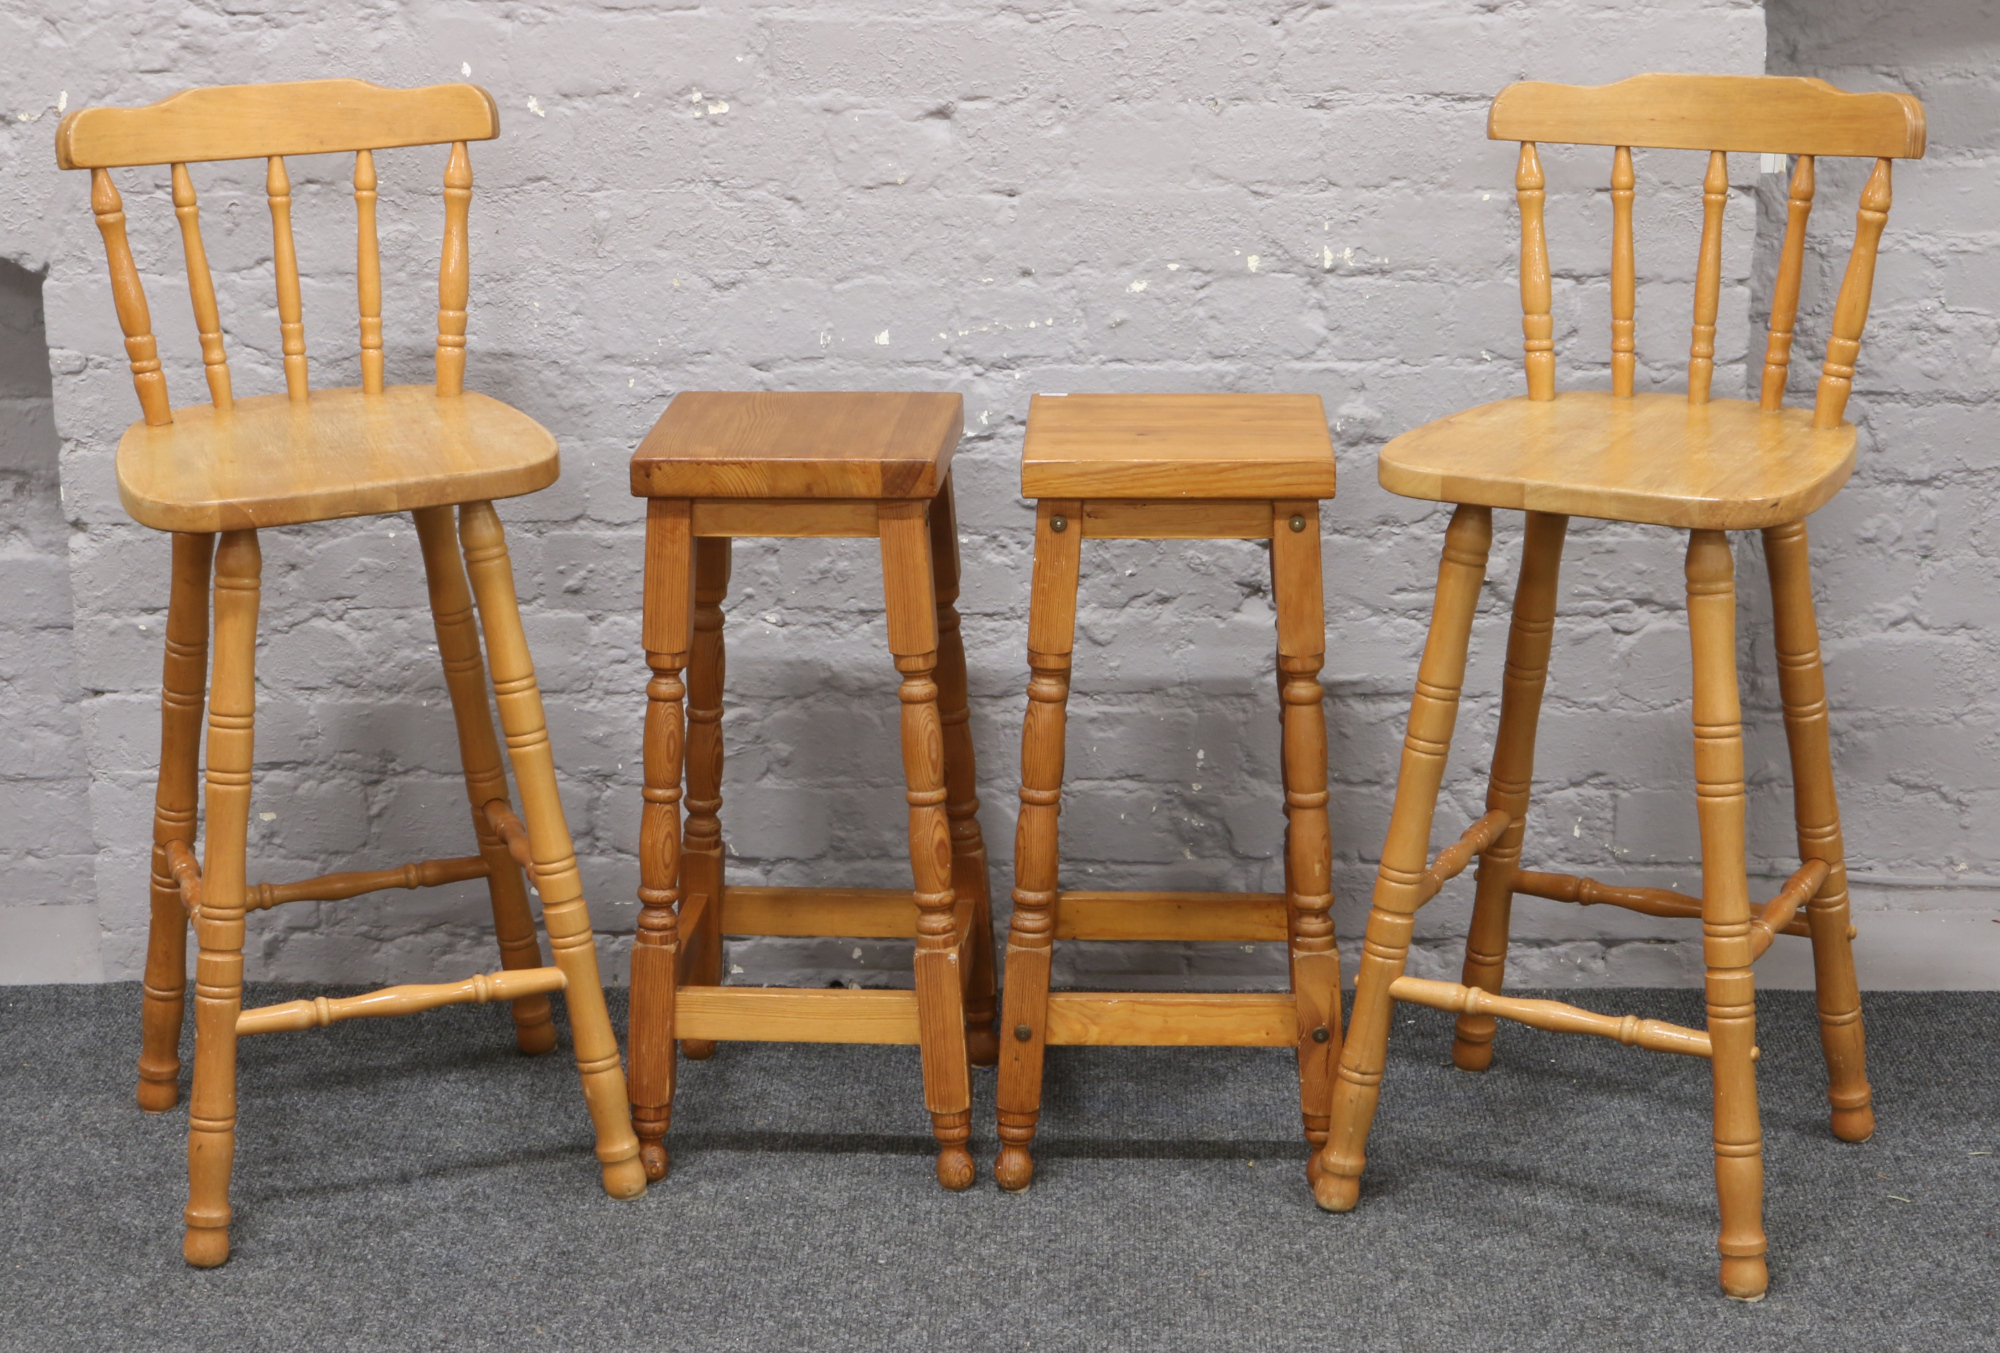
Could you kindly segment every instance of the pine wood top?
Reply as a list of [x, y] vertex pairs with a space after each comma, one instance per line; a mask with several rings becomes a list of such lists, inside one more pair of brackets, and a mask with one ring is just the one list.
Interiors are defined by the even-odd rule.
[[472, 392], [440, 398], [432, 387], [402, 385], [371, 396], [352, 388], [314, 391], [305, 402], [276, 394], [237, 400], [227, 411], [201, 405], [176, 409], [170, 425], [134, 424], [123, 434], [116, 465], [121, 499], [135, 520], [160, 530], [208, 532], [264, 527], [515, 496], [545, 487], [559, 476], [555, 437], [528, 416], [492, 398]]
[[1853, 424], [1814, 430], [1811, 409], [1763, 410], [1748, 401], [1718, 400], [1696, 406], [1679, 394], [1641, 394], [1621, 399], [1607, 392], [1563, 392], [1546, 401], [1516, 398], [1479, 406], [1427, 424], [1392, 440], [1381, 452], [1378, 469], [1381, 486], [1407, 497], [1690, 528], [1723, 530], [1760, 528], [1800, 520], [1834, 497], [1851, 472], [1857, 440]]
[[1335, 463], [1321, 398], [1304, 394], [1035, 395], [1031, 402], [1022, 463], [1023, 495], [1031, 498], [1246, 499], [1331, 498], [1335, 493]]
[[1595, 88], [1523, 81], [1505, 88], [1490, 107], [1488, 136], [1495, 140], [1833, 156], [1917, 158], [1925, 154], [1925, 111], [1914, 97], [1896, 93], [1848, 93], [1817, 79], [1795, 77], [1646, 74]]
[[475, 85], [455, 84], [413, 89], [389, 89], [359, 80], [337, 79], [191, 89], [142, 108], [84, 108], [68, 115], [58, 127], [56, 149], [59, 168], [102, 168], [320, 153], [493, 139], [499, 132], [498, 113], [490, 94]]
[[630, 463], [633, 495], [660, 498], [768, 498], [931, 499], [944, 482], [963, 427], [963, 402], [958, 394], [899, 392], [688, 392], [679, 394], [644, 439]]

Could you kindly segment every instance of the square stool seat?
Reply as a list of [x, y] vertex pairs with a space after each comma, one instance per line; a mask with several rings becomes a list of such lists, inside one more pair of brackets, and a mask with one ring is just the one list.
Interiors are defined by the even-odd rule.
[[933, 499], [941, 491], [963, 425], [960, 395], [916, 392], [688, 392], [679, 394], [640, 445], [631, 462], [631, 492], [636, 496], [656, 498], [720, 498]]
[[1328, 498], [1335, 495], [1335, 464], [1322, 403], [1316, 394], [1044, 394], [1033, 397], [1023, 453], [1023, 494], [1029, 498], [1258, 500]]

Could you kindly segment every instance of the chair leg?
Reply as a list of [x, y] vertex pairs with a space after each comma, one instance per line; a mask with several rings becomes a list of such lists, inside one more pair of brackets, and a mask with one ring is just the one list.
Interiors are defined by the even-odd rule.
[[[487, 886], [503, 968], [513, 970], [542, 967], [542, 954], [521, 871], [487, 817], [483, 806], [493, 800], [508, 801], [508, 786], [487, 700], [484, 666], [472, 600], [457, 547], [451, 507], [417, 509], [412, 513], [423, 556], [434, 627], [454, 716], [461, 760], [479, 852], [487, 867]], [[543, 1054], [554, 1048], [557, 1039], [549, 996], [539, 994], [518, 999], [512, 1004], [518, 1048], [525, 1054]]]
[[[724, 854], [719, 817], [724, 753], [721, 725], [725, 673], [724, 616], [720, 605], [726, 596], [732, 564], [732, 541], [728, 538], [700, 538], [694, 544], [695, 573], [692, 650], [687, 672], [686, 820], [681, 858], [683, 906], [699, 895], [706, 899], [696, 926], [683, 935], [685, 980], [692, 985], [716, 985], [721, 980], [722, 944], [720, 917], [724, 879]], [[682, 1040], [681, 1051], [693, 1060], [705, 1060], [716, 1050], [713, 1040]]]
[[1029, 624], [1027, 705], [1022, 734], [1022, 767], [1011, 918], [1006, 958], [1002, 1048], [997, 1089], [998, 1131], [1002, 1144], [993, 1173], [1000, 1188], [1017, 1192], [1030, 1186], [1035, 1171], [1030, 1149], [1039, 1119], [1052, 946], [1059, 881], [1058, 823], [1065, 754], [1066, 703], [1069, 690], [1080, 559], [1081, 503], [1043, 500], [1038, 506]]
[[255, 530], [224, 532], [214, 556], [215, 657], [209, 707], [206, 785], [206, 830], [201, 907], [195, 922], [198, 945], [195, 1004], [195, 1060], [189, 1117], [189, 1200], [185, 1212], [184, 1258], [198, 1268], [218, 1266], [229, 1257], [230, 1187], [236, 1124], [236, 1023], [242, 1002], [248, 827], [254, 747], [254, 670], [262, 558]]
[[[1537, 727], [1549, 663], [1558, 578], [1568, 517], [1529, 511], [1506, 660], [1500, 717], [1485, 807], [1509, 814], [1509, 825], [1479, 859], [1462, 984], [1497, 994], [1502, 988], [1509, 936], [1513, 880], [1521, 852], [1532, 781]], [[1492, 1015], [1462, 1014], [1457, 1019], [1452, 1056], [1459, 1069], [1478, 1072], [1490, 1066], [1497, 1021]]]
[[670, 1124], [675, 1077], [674, 1017], [681, 939], [676, 908], [681, 899], [681, 804], [684, 749], [682, 670], [688, 665], [691, 642], [693, 551], [690, 502], [683, 500], [649, 499], [645, 554], [642, 642], [651, 672], [643, 745], [643, 802], [640, 835], [640, 910], [633, 949], [628, 1030], [631, 1111], [647, 1179], [663, 1179], [670, 1165], [663, 1141]]
[[631, 1123], [618, 1046], [610, 1026], [587, 909], [557, 787], [542, 703], [519, 614], [512, 569], [500, 522], [490, 502], [474, 502], [460, 507], [460, 539], [486, 644], [498, 712], [513, 763], [534, 862], [533, 872], [555, 961], [567, 979], [565, 994], [584, 1092], [595, 1129], [605, 1191], [616, 1198], [643, 1195], [646, 1181]]
[[1392, 810], [1365, 935], [1354, 1003], [1332, 1092], [1328, 1142], [1321, 1154], [1314, 1195], [1322, 1209], [1345, 1212], [1357, 1205], [1367, 1135], [1379, 1097], [1394, 1002], [1388, 988], [1404, 969], [1428, 859], [1430, 835], [1464, 678], [1470, 635], [1491, 542], [1491, 510], [1485, 506], [1459, 505], [1446, 534], [1434, 609], [1413, 698]]
[[910, 854], [918, 919], [914, 962], [926, 1104], [940, 1148], [936, 1164], [937, 1180], [949, 1190], [969, 1188], [976, 1172], [967, 1145], [970, 1132], [970, 1085], [964, 1001], [952, 880], [952, 848], [947, 814], [943, 733], [938, 710], [936, 613], [926, 501], [881, 502], [879, 525], [890, 651], [900, 676], [901, 742], [907, 790]]
[[1803, 522], [1764, 530], [1764, 546], [1773, 600], [1780, 687], [1793, 772], [1796, 825], [1801, 860], [1821, 859], [1829, 863], [1828, 877], [1806, 909], [1813, 948], [1822, 1046], [1828, 1069], [1832, 1132], [1843, 1141], [1865, 1142], [1875, 1130], [1870, 1088], [1866, 1078], [1865, 1039], [1849, 930], [1849, 903], [1840, 818], [1832, 772], [1826, 696], [1817, 626], [1812, 602], [1807, 528]]
[[1725, 532], [1697, 529], [1690, 533], [1686, 571], [1694, 682], [1695, 771], [1702, 857], [1705, 988], [1714, 1098], [1715, 1169], [1721, 1217], [1721, 1283], [1730, 1296], [1754, 1301], [1764, 1294], [1768, 1280], [1762, 1210], [1762, 1151], [1755, 1078], [1755, 1019], [1745, 834], [1746, 800], [1737, 666], [1733, 561]]
[[143, 986], [142, 1037], [137, 1098], [141, 1108], [156, 1112], [172, 1108], [178, 1100], [179, 1042], [184, 1013], [188, 919], [179, 890], [167, 868], [165, 843], [179, 839], [192, 850], [196, 840], [200, 734], [208, 673], [208, 596], [214, 536], [177, 533], [172, 538], [172, 580], [166, 629], [162, 691], [161, 748], [153, 836], [149, 938]]
[[1308, 1142], [1308, 1180], [1316, 1179], [1318, 1154], [1327, 1141], [1329, 1079], [1341, 1047], [1340, 962], [1332, 916], [1331, 845], [1328, 812], [1326, 727], [1319, 673], [1324, 664], [1325, 630], [1318, 501], [1273, 502], [1272, 575], [1277, 628], [1282, 730], [1281, 754], [1286, 816], [1285, 847], [1290, 980], [1297, 1008], [1297, 1054], [1304, 1133]]
[[949, 477], [930, 507], [930, 528], [939, 655], [937, 671], [952, 852], [952, 882], [955, 897], [970, 903], [965, 1002], [968, 1056], [972, 1065], [993, 1066], [999, 1058], [995, 1030], [995, 971], [987, 860], [978, 820], [977, 775], [969, 711], [968, 681], [960, 618], [955, 605], [960, 589], [959, 551], [952, 484]]

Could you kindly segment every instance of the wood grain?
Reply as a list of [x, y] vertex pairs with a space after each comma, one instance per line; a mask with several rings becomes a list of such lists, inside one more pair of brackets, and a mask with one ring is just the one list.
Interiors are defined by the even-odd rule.
[[1612, 329], [1611, 362], [1614, 396], [1629, 397], [1633, 394], [1636, 360], [1635, 337], [1636, 281], [1632, 215], [1635, 179], [1630, 147], [1620, 145], [1615, 150], [1611, 189], [1614, 221], [1611, 278]]
[[1226, 499], [1327, 498], [1335, 494], [1335, 463], [1323, 408], [1318, 395], [1039, 395], [1032, 396], [1022, 462], [1022, 494], [1029, 498]]
[[1497, 996], [1478, 987], [1404, 976], [1391, 983], [1390, 992], [1394, 999], [1460, 1013], [1462, 1017], [1500, 1017], [1546, 1030], [1589, 1034], [1613, 1039], [1626, 1045], [1705, 1058], [1711, 1056], [1709, 1035], [1663, 1021], [1606, 1015], [1558, 1002]]
[[488, 876], [488, 864], [480, 855], [421, 861], [383, 870], [338, 872], [287, 883], [264, 883], [251, 886], [247, 892], [246, 910], [266, 909], [299, 901], [337, 901], [382, 890], [429, 888]]
[[180, 227], [191, 302], [196, 321], [205, 374], [214, 407], [225, 410], [232, 404], [232, 388], [212, 278], [200, 229], [198, 199], [185, 163], [171, 165], [172, 198]]
[[1163, 940], [1241, 943], [1284, 943], [1289, 937], [1285, 894], [1164, 891], [1119, 892], [1079, 890], [1060, 892], [1056, 906], [1053, 938], [1081, 940]]
[[1051, 1045], [1292, 1047], [1296, 1040], [1296, 1000], [1289, 993], [1053, 992], [1047, 996], [1047, 1042]]
[[641, 443], [631, 462], [631, 486], [635, 496], [705, 498], [933, 499], [941, 487], [963, 428], [963, 401], [957, 394], [687, 391], [677, 396]]
[[236, 1034], [241, 1036], [284, 1031], [303, 1031], [354, 1018], [399, 1016], [457, 1004], [483, 1004], [496, 1000], [515, 1001], [565, 989], [566, 978], [559, 968], [541, 967], [476, 975], [461, 982], [394, 986], [352, 997], [305, 999], [242, 1011], [237, 1017]]
[[1524, 363], [1529, 399], [1539, 402], [1554, 398], [1555, 372], [1550, 264], [1544, 223], [1545, 179], [1533, 141], [1522, 142], [1516, 176], [1517, 203], [1520, 215], [1520, 283]]
[[291, 193], [289, 177], [283, 158], [275, 155], [268, 159], [266, 189], [273, 226], [273, 259], [284, 371], [289, 399], [302, 402], [309, 398], [309, 377], [303, 323], [301, 290], [291, 218]]
[[1378, 469], [1381, 486], [1407, 497], [1689, 528], [1754, 529], [1798, 520], [1832, 499], [1852, 471], [1855, 449], [1854, 427], [1815, 428], [1806, 409], [1763, 411], [1750, 401], [1720, 400], [1693, 406], [1676, 394], [1640, 394], [1624, 400], [1606, 392], [1566, 391], [1545, 402], [1519, 398], [1487, 404], [1448, 416], [1395, 438], [1381, 452]]
[[1925, 154], [1925, 118], [1921, 103], [1906, 94], [1848, 93], [1817, 79], [1771, 76], [1646, 74], [1596, 87], [1527, 82], [1510, 85], [1493, 101], [1487, 135], [1494, 140], [1792, 154], [1916, 158]]
[[810, 538], [871, 538], [877, 535], [877, 503], [874, 499], [838, 500], [744, 498], [740, 499], [703, 499], [693, 502], [693, 531], [697, 537]]
[[1690, 347], [1688, 403], [1703, 404], [1709, 402], [1714, 364], [1715, 339], [1721, 283], [1722, 222], [1729, 186], [1726, 154], [1718, 150], [1710, 153], [1708, 168], [1703, 181], [1703, 225], [1696, 272], [1693, 327]]
[[1815, 404], [1813, 425], [1816, 429], [1841, 427], [1870, 303], [1878, 248], [1891, 202], [1891, 160], [1879, 158], [1863, 190], [1858, 208], [1855, 237], [1835, 308]]
[[1781, 408], [1786, 390], [1801, 282], [1806, 231], [1815, 192], [1814, 156], [1802, 155], [1799, 159], [1788, 190], [1787, 225], [1772, 300], [1764, 368], [1761, 375], [1760, 407], [1768, 411]]
[[391, 386], [375, 397], [355, 388], [316, 391], [308, 404], [275, 394], [238, 399], [230, 411], [203, 406], [184, 407], [170, 426], [131, 425], [120, 442], [117, 462], [121, 502], [137, 521], [160, 530], [210, 532], [281, 525], [517, 496], [553, 484], [560, 471], [556, 441], [540, 424], [497, 400], [475, 393], [441, 401], [430, 386]]
[[760, 1041], [920, 1045], [918, 995], [913, 991], [711, 987], [685, 986], [677, 993], [677, 1032], [683, 1037], [719, 1041]]
[[123, 332], [134, 386], [148, 425], [159, 426], [173, 422], [165, 381], [160, 366], [156, 340], [151, 330], [150, 313], [129, 244], [122, 200], [108, 172], [99, 168], [92, 173], [91, 205], [106, 250], [115, 309]]
[[1205, 500], [1161, 501], [1098, 499], [1083, 502], [1076, 521], [1084, 536], [1093, 539], [1270, 539], [1272, 524], [1268, 502], [1260, 500]]

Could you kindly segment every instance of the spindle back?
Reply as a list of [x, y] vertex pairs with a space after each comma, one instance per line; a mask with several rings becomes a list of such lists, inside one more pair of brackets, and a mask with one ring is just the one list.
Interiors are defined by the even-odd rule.
[[1802, 271], [1806, 227], [1814, 192], [1814, 160], [1820, 156], [1874, 156], [1875, 166], [1860, 196], [1856, 233], [1834, 312], [1812, 425], [1826, 429], [1841, 424], [1869, 305], [1876, 255], [1891, 199], [1890, 161], [1925, 154], [1924, 108], [1913, 96], [1892, 93], [1850, 94], [1819, 80], [1794, 77], [1647, 74], [1595, 88], [1523, 81], [1503, 89], [1491, 107], [1488, 136], [1522, 143], [1516, 183], [1521, 215], [1521, 277], [1525, 363], [1530, 399], [1554, 399], [1555, 377], [1550, 272], [1543, 220], [1544, 179], [1536, 148], [1539, 142], [1614, 146], [1612, 177], [1613, 237], [1611, 289], [1613, 394], [1633, 394], [1635, 285], [1632, 227], [1633, 147], [1708, 150], [1689, 368], [1689, 401], [1708, 401], [1721, 279], [1722, 215], [1729, 187], [1726, 153], [1734, 151], [1798, 156], [1790, 187], [1787, 228], [1773, 298], [1761, 390], [1761, 407], [1780, 408], [1786, 386]]
[[498, 136], [498, 114], [490, 94], [475, 85], [455, 84], [403, 90], [347, 79], [191, 89], [142, 108], [88, 108], [67, 115], [56, 132], [58, 166], [92, 171], [92, 205], [106, 248], [115, 301], [145, 422], [158, 426], [173, 422], [146, 299], [127, 238], [123, 203], [108, 171], [114, 168], [167, 163], [185, 254], [188, 282], [211, 398], [218, 410], [232, 406], [231, 387], [214, 289], [199, 226], [197, 200], [188, 164], [215, 160], [264, 158], [274, 237], [273, 257], [287, 391], [293, 400], [308, 400], [308, 372], [286, 155], [355, 152], [354, 189], [358, 218], [357, 283], [363, 390], [381, 393], [384, 371], [374, 149], [435, 144], [451, 145], [444, 178], [445, 230], [440, 266], [435, 388], [441, 397], [462, 391], [468, 285], [468, 219], [472, 180], [466, 143]]

